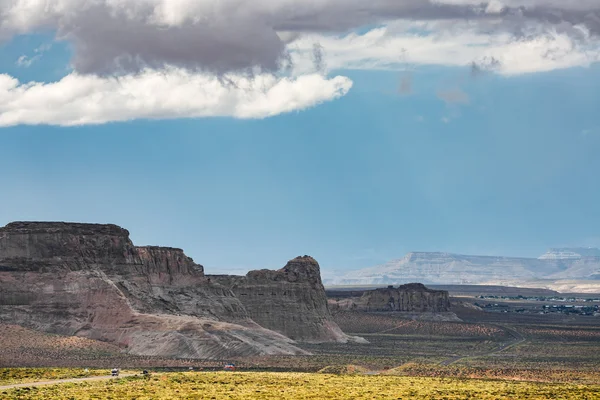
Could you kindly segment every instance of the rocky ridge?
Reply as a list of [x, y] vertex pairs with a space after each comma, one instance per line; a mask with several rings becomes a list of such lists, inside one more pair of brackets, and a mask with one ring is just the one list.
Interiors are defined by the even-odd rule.
[[344, 342], [358, 340], [344, 334], [335, 323], [331, 320], [325, 291], [321, 281], [320, 268], [316, 260], [308, 256], [303, 256], [289, 261], [285, 267], [277, 271], [263, 270], [251, 271], [245, 276], [211, 276], [211, 278], [233, 291], [243, 304], [251, 319], [255, 321], [262, 326], [273, 330], [293, 339], [311, 342], [322, 342], [329, 341]]
[[537, 259], [550, 259], [569, 260], [587, 258], [595, 258], [600, 257], [600, 249], [588, 247], [589, 248], [552, 248], [545, 253]]
[[[225, 358], [234, 356], [276, 354], [306, 354], [290, 338], [259, 324], [252, 317], [257, 311], [248, 312], [247, 307], [230, 287], [205, 275], [203, 267], [185, 255], [182, 249], [159, 247], [135, 247], [130, 239], [128, 231], [115, 225], [60, 223], [14, 222], [0, 229], [0, 322], [16, 324], [42, 331], [67, 335], [75, 335], [117, 344], [127, 352], [139, 355], [187, 358]], [[299, 265], [286, 272], [261, 272], [266, 278], [256, 279], [275, 290], [297, 284], [296, 302], [311, 301], [292, 310], [283, 303], [271, 311], [283, 313], [272, 321], [281, 321], [292, 315], [299, 318], [298, 327], [308, 320], [325, 325], [325, 331], [337, 333], [330, 336], [311, 328], [299, 335], [298, 340], [348, 340], [332, 321], [327, 307], [321, 307], [318, 299], [324, 295], [317, 270]], [[263, 322], [271, 328], [277, 328], [277, 322], [269, 323]], [[253, 293], [249, 284], [246, 291]], [[291, 332], [286, 328], [279, 331]]]
[[376, 285], [408, 283], [417, 281], [427, 284], [479, 284], [494, 285], [513, 284], [517, 281], [525, 282], [541, 279], [578, 279], [591, 280], [600, 278], [600, 257], [595, 256], [595, 252], [590, 250], [586, 252], [581, 251], [576, 256], [570, 253], [562, 252], [549, 253], [539, 258], [529, 258], [463, 255], [437, 252], [418, 252], [408, 253], [405, 257], [377, 266], [354, 271], [342, 276], [326, 280], [327, 286], [342, 285]]

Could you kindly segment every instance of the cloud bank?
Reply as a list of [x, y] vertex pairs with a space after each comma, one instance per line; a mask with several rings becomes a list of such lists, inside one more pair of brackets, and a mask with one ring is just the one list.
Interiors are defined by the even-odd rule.
[[46, 84], [40, 83], [21, 84], [15, 79], [7, 75], [0, 75], [0, 126], [11, 126], [19, 124], [49, 124], [67, 126], [98, 124], [115, 121], [125, 121], [138, 118], [151, 119], [165, 119], [187, 117], [228, 116], [239, 118], [262, 118], [305, 108], [345, 95], [353, 84], [348, 78], [340, 76], [328, 79], [318, 74], [305, 75], [297, 78], [278, 79], [269, 74], [253, 76], [253, 78], [233, 76], [222, 79], [210, 75], [196, 74], [180, 69], [169, 68], [165, 71], [146, 70], [136, 75], [106, 78], [89, 75], [72, 74], [55, 83]]
[[600, 5], [597, 0], [471, 0], [321, 0], [255, 0], [250, 2], [241, 0], [4, 0], [0, 5], [0, 38], [45, 29], [55, 30], [58, 38], [72, 43], [75, 53], [72, 66], [80, 73], [138, 72], [148, 67], [157, 68], [167, 65], [216, 72], [228, 72], [257, 67], [270, 71], [278, 70], [286, 52], [286, 43], [277, 32], [338, 34], [370, 24], [404, 21], [440, 22], [440, 29], [468, 21], [486, 33], [509, 33], [516, 36], [526, 36], [533, 25], [582, 39], [588, 36], [600, 34]]
[[[59, 82], [20, 84], [5, 76], [0, 96], [0, 120], [2, 124], [45, 123], [70, 125], [139, 118], [226, 115], [242, 118], [258, 118], [301, 109], [344, 95], [352, 84], [346, 77], [325, 78], [332, 71], [347, 69], [399, 69], [406, 64], [421, 65], [468, 66], [474, 76], [486, 71], [507, 75], [530, 73], [587, 65], [600, 61], [600, 2], [595, 0], [340, 0], [3, 0], [0, 4], [0, 41], [9, 41], [13, 36], [43, 31], [56, 32], [56, 41], [67, 41], [74, 51], [71, 61], [73, 73]], [[39, 112], [40, 117], [32, 117], [36, 102], [31, 98], [57, 99], [59, 88], [73, 94], [71, 101], [78, 106], [54, 101], [56, 117], [50, 112]], [[190, 103], [170, 101], [168, 105], [157, 105], [160, 99], [172, 99], [183, 91], [194, 99]], [[142, 85], [149, 83], [164, 82], [153, 87], [154, 102], [144, 96]], [[223, 85], [224, 77], [242, 87]], [[121, 113], [111, 110], [111, 103], [121, 105]], [[216, 90], [216, 101], [208, 93], [209, 88]], [[111, 101], [93, 102], [92, 97]], [[300, 88], [307, 82], [317, 85]]]
[[[529, 73], [544, 72], [571, 67], [586, 66], [600, 61], [600, 40], [581, 41], [564, 33], [555, 30], [545, 31], [538, 27], [528, 37], [518, 38], [508, 32], [483, 33], [470, 24], [455, 25], [449, 30], [425, 24], [410, 23], [396, 25], [392, 24], [371, 30], [361, 35], [354, 33], [343, 36], [306, 35], [290, 45], [291, 57], [296, 73], [304, 73], [313, 69], [312, 65], [308, 58], [313, 42], [318, 41], [325, 49], [327, 65], [330, 70], [349, 69], [400, 69], [408, 65], [417, 65], [466, 66], [471, 68], [471, 73], [477, 75], [484, 71], [488, 71], [510, 76]], [[416, 29], [429, 33], [414, 33]]]

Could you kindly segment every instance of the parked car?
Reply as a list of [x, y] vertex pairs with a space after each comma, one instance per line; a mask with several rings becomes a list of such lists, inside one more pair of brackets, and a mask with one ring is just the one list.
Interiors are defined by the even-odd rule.
[[235, 371], [235, 369], [236, 369], [234, 364], [230, 363], [231, 364], [227, 364], [224, 366], [224, 370], [229, 371]]

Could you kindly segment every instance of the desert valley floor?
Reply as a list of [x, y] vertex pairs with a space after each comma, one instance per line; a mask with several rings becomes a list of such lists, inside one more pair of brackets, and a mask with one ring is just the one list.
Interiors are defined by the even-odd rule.
[[[171, 359], [126, 355], [116, 346], [87, 339], [47, 334], [12, 325], [1, 324], [0, 385], [109, 374], [108, 369], [117, 366], [136, 376], [123, 378], [118, 386], [115, 381], [82, 382], [47, 386], [5, 389], [0, 392], [3, 398], [113, 398], [164, 399], [179, 396], [185, 398], [385, 398], [539, 398], [600, 399], [600, 325], [597, 317], [559, 314], [549, 315], [483, 311], [472, 306], [477, 298], [451, 297], [453, 312], [460, 321], [443, 314], [416, 317], [405, 313], [357, 313], [349, 311], [333, 312], [334, 320], [347, 334], [363, 336], [369, 343], [334, 343], [301, 345], [310, 355], [244, 357], [219, 360]], [[237, 372], [221, 372], [225, 363], [236, 363]], [[139, 375], [142, 369], [150, 370], [151, 377]], [[340, 397], [340, 389], [348, 395]]]

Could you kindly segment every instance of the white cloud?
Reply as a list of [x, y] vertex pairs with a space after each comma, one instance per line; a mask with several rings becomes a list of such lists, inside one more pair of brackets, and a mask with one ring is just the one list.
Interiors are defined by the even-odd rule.
[[32, 56], [34, 57], [29, 57], [25, 55], [21, 55], [17, 60], [15, 64], [20, 67], [27, 68], [28, 68], [34, 63], [38, 61], [41, 57], [40, 55]]
[[[508, 76], [584, 66], [600, 61], [600, 4], [595, 0], [359, 0], [0, 0], [0, 40], [8, 40], [15, 35], [54, 30], [57, 39], [69, 42], [73, 57], [70, 64], [75, 72], [55, 83], [20, 83], [8, 76], [0, 76], [0, 126], [20, 124], [50, 124], [67, 125], [90, 124], [145, 118], [228, 116], [239, 118], [261, 118], [301, 109], [345, 95], [352, 85], [350, 79], [340, 76], [327, 79], [327, 73], [346, 69], [377, 70], [400, 70], [420, 65], [471, 66], [473, 72], [488, 71]], [[25, 68], [39, 61], [47, 47], [41, 47], [32, 54], [20, 57], [17, 64]], [[467, 103], [468, 95], [447, 92], [440, 95], [448, 102]], [[400, 86], [400, 93], [411, 93], [411, 80], [405, 77]], [[360, 27], [375, 24], [380, 26], [363, 34], [349, 33]], [[240, 71], [263, 71], [248, 79]]]
[[[507, 33], [489, 34], [478, 33], [474, 27], [467, 24], [461, 26], [453, 25], [450, 30], [431, 24], [392, 24], [371, 30], [361, 35], [354, 33], [343, 36], [319, 35], [306, 35], [289, 44], [295, 73], [300, 74], [315, 70], [310, 58], [313, 42], [322, 45], [325, 63], [330, 70], [349, 69], [372, 70], [393, 70], [405, 68], [406, 64], [415, 65], [468, 66], [474, 63], [484, 64], [490, 60], [496, 60], [493, 71], [506, 76], [548, 71], [573, 67], [585, 67], [600, 61], [600, 40], [595, 40], [592, 45], [588, 42], [582, 43], [564, 33], [539, 31], [521, 39]], [[413, 32], [415, 28], [431, 30], [426, 34]]]
[[52, 45], [48, 43], [42, 45], [34, 50], [35, 55], [31, 57], [26, 55], [22, 55], [17, 59], [16, 64], [18, 67], [28, 68], [32, 65], [40, 60], [45, 52], [51, 49]]
[[52, 44], [50, 43], [46, 43], [41, 45], [33, 51], [37, 54], [41, 54], [48, 51], [52, 48]]
[[305, 75], [295, 78], [276, 77], [268, 74], [258, 75], [252, 78], [235, 75], [230, 75], [220, 79], [210, 75], [196, 74], [180, 69], [170, 68], [164, 71], [146, 70], [139, 74], [120, 77], [102, 77], [72, 74], [55, 83], [33, 83], [21, 84], [14, 78], [7, 75], [0, 75], [0, 126], [11, 126], [21, 124], [46, 124], [68, 126], [105, 123], [115, 121], [125, 121], [139, 118], [160, 119], [217, 116], [230, 116], [238, 118], [262, 118], [304, 109], [345, 95], [352, 86], [352, 81], [346, 77], [338, 76], [329, 79], [318, 74]]
[[505, 6], [501, 1], [497, 0], [491, 0], [486, 8], [486, 13], [495, 14], [493, 13], [498, 13], [502, 12], [505, 8]]
[[[170, 65], [198, 70], [225, 72], [237, 71], [256, 66], [274, 72], [285, 57], [285, 41], [276, 31], [285, 31], [291, 34], [341, 34], [367, 25], [387, 23], [402, 24], [409, 22], [430, 25], [433, 21], [446, 28], [471, 24], [477, 27], [481, 37], [477, 40], [502, 39], [501, 43], [489, 43], [502, 46], [525, 34], [533, 27], [541, 33], [558, 32], [593, 48], [600, 34], [600, 5], [597, 0], [301, 0], [33, 0], [1, 0], [0, 5], [0, 39], [38, 31], [56, 31], [58, 39], [69, 41], [73, 50], [72, 64], [77, 72], [109, 74], [116, 72], [137, 72], [147, 67], [159, 68]], [[453, 45], [453, 38], [434, 34], [424, 38], [414, 35], [414, 45], [423, 40], [430, 50], [432, 38], [439, 41], [437, 48], [447, 61], [448, 45]], [[396, 62], [388, 56], [371, 62], [375, 65], [383, 66], [383, 61]], [[467, 49], [463, 49], [456, 62], [464, 66]], [[433, 54], [420, 54], [425, 60], [429, 58], [438, 59]], [[545, 43], [532, 43], [540, 52]], [[419, 53], [418, 47], [411, 46], [409, 50]], [[398, 40], [388, 43], [393, 49]], [[471, 49], [471, 53], [480, 53], [479, 49]]]
[[[371, 30], [361, 35], [353, 33], [344, 36], [322, 35], [302, 35], [288, 44], [293, 68], [290, 77], [279, 77], [266, 73], [250, 78], [237, 74], [225, 75], [233, 84], [207, 73], [189, 71], [183, 68], [147, 69], [137, 74], [103, 77], [74, 73], [55, 83], [35, 83], [21, 84], [6, 76], [4, 85], [0, 85], [0, 126], [30, 124], [80, 125], [148, 118], [163, 118], [225, 116], [240, 118], [261, 118], [306, 108], [345, 95], [353, 83], [346, 77], [327, 78], [325, 68], [331, 71], [346, 69], [406, 69], [407, 65], [469, 66], [478, 59], [483, 69], [493, 59], [493, 71], [505, 75], [512, 75], [587, 65], [600, 59], [600, 47], [588, 48], [565, 34], [540, 32], [519, 40], [508, 34], [487, 35], [479, 33], [468, 24], [461, 27], [452, 27], [450, 31], [438, 27], [435, 21], [429, 24], [392, 24]], [[458, 90], [440, 91], [437, 95], [448, 103], [469, 103], [468, 95]], [[415, 33], [415, 27], [428, 30], [429, 34]], [[315, 48], [319, 48], [319, 62], [315, 64]], [[22, 63], [31, 61], [23, 58]]]

